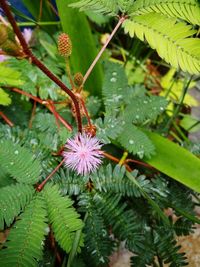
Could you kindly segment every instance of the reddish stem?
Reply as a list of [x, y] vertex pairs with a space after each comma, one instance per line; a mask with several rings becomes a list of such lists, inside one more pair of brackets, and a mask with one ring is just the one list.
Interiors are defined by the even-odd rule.
[[31, 116], [29, 123], [29, 128], [31, 129], [32, 128], [32, 124], [36, 111], [37, 103], [35, 100], [33, 106]]
[[64, 162], [64, 158], [49, 175], [41, 184], [37, 186], [36, 190], [40, 192], [48, 181], [50, 178], [51, 180], [51, 178], [58, 170]]
[[63, 90], [70, 96], [74, 104], [76, 110], [76, 114], [78, 127], [79, 132], [82, 132], [82, 123], [80, 111], [78, 102], [73, 92], [58, 78], [38, 59], [35, 57], [29, 48], [17, 24], [11, 12], [6, 0], [0, 0], [0, 4], [8, 19], [13, 28], [14, 31], [19, 40], [25, 54], [31, 61], [34, 65], [35, 65], [53, 81]]
[[92, 126], [89, 114], [85, 105], [85, 103], [83, 99], [81, 98], [80, 97], [80, 101], [83, 109], [86, 117], [88, 121], [89, 126], [91, 126], [92, 128]]
[[[117, 163], [121, 162], [119, 161], [121, 160], [117, 158], [109, 154], [110, 153], [103, 152], [103, 155], [107, 158]], [[132, 170], [129, 165], [124, 162], [123, 165], [126, 167], [127, 171], [132, 172]]]
[[0, 115], [4, 120], [10, 127], [13, 127], [14, 125], [10, 120], [4, 113], [0, 111]]
[[63, 125], [70, 131], [72, 131], [72, 127], [69, 123], [65, 121], [63, 117], [58, 113], [54, 110], [56, 109], [53, 110], [51, 104], [50, 106], [49, 101], [45, 101], [37, 97], [32, 95], [17, 88], [7, 88], [5, 89], [9, 89], [18, 93], [26, 96], [41, 104], [46, 106], [54, 115], [54, 117], [56, 113], [56, 116]]
[[128, 163], [130, 162], [135, 163], [139, 165], [141, 165], [148, 168], [153, 169], [155, 168], [150, 165], [146, 163], [133, 159], [126, 159], [125, 162]]
[[58, 114], [55, 107], [53, 103], [53, 101], [49, 101], [50, 108], [51, 108], [55, 118], [58, 129], [59, 130], [60, 129], [59, 118]]

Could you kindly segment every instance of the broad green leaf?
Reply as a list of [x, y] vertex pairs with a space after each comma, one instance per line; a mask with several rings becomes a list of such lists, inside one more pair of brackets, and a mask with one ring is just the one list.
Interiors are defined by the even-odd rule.
[[[63, 29], [63, 31], [67, 33], [70, 37], [72, 41], [73, 47], [73, 51], [70, 59], [72, 67], [74, 72], [80, 72], [84, 75], [98, 53], [98, 49], [96, 48], [96, 44], [95, 39], [92, 34], [89, 24], [84, 13], [80, 13], [78, 10], [68, 7], [69, 3], [70, 4], [75, 2], [72, 0], [56, 0], [57, 5]], [[101, 65], [98, 63], [95, 67], [88, 80], [85, 87], [88, 90], [93, 94], [97, 95], [101, 95], [102, 77], [103, 74]]]
[[2, 89], [0, 87], [0, 105], [2, 105], [6, 106], [10, 105], [12, 101], [8, 94]]
[[0, 65], [0, 85], [9, 86], [20, 86], [24, 84], [24, 81], [20, 79], [21, 77], [21, 73], [10, 68], [2, 65]]
[[200, 193], [200, 159], [199, 159], [191, 153], [185, 149], [163, 137], [158, 134], [146, 131], [145, 132], [154, 145], [155, 146], [156, 154], [149, 159], [145, 159], [146, 162], [160, 171], [174, 179], [194, 190]]

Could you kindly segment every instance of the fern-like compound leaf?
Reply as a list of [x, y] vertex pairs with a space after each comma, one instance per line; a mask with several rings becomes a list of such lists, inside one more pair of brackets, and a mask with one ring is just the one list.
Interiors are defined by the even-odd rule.
[[[84, 229], [85, 239], [85, 244], [84, 248], [83, 253], [85, 257], [85, 260], [89, 266], [101, 266], [109, 263], [109, 256], [112, 252], [113, 248], [113, 241], [111, 240], [109, 232], [100, 213], [99, 213], [94, 204], [92, 195], [91, 194], [87, 194], [86, 209], [88, 214]], [[86, 197], [82, 194], [82, 198]]]
[[35, 199], [32, 200], [30, 204], [26, 207], [25, 211], [19, 218], [19, 219], [11, 230], [8, 239], [3, 248], [0, 252], [0, 266], [7, 267], [38, 267], [38, 261], [42, 259], [43, 241], [48, 231], [48, 226], [46, 222], [45, 200], [38, 195]]
[[134, 0], [92, 0], [83, 0], [79, 1], [70, 5], [71, 7], [75, 7], [80, 9], [81, 11], [84, 10], [92, 10], [90, 11], [106, 14], [112, 15], [117, 15], [119, 11], [123, 12], [124, 13], [131, 7], [134, 1]]
[[118, 138], [119, 141], [124, 148], [131, 153], [132, 153], [140, 157], [141, 158], [145, 157], [143, 156], [149, 157], [154, 154], [154, 146], [150, 140], [144, 132], [135, 126], [133, 125], [126, 125], [123, 130], [123, 131], [119, 137]]
[[10, 174], [19, 182], [27, 184], [32, 184], [36, 183], [39, 179], [40, 177], [41, 167], [39, 161], [33, 157], [33, 156], [29, 151], [29, 150], [24, 147], [20, 146], [19, 144], [15, 144], [9, 140], [1, 140], [0, 143], [0, 163], [6, 171]]
[[116, 237], [122, 240], [126, 240], [127, 246], [129, 249], [133, 250], [138, 248], [138, 246], [142, 246], [143, 239], [141, 228], [142, 230], [142, 222], [139, 222], [137, 217], [132, 210], [126, 210], [126, 204], [120, 203], [121, 197], [120, 195], [102, 194], [97, 193], [94, 197], [94, 201], [97, 209], [102, 215], [105, 221], [108, 226], [112, 225], [112, 231]]
[[146, 0], [136, 0], [132, 5], [129, 12], [130, 16], [139, 15], [148, 13], [153, 12], [160, 13], [173, 17], [177, 17], [187, 21], [193, 24], [195, 24], [200, 25], [200, 2], [197, 0], [178, 0], [180, 1], [174, 0], [150, 0], [152, 1]]
[[[103, 192], [107, 193], [111, 192], [115, 194], [121, 194], [122, 196], [137, 197], [141, 197], [142, 193], [138, 189], [133, 183], [133, 182], [128, 179], [127, 178], [125, 174], [125, 169], [124, 165], [123, 167], [117, 165], [113, 170], [111, 165], [110, 164], [105, 168], [106, 167], [102, 167], [97, 171], [99, 172], [94, 173], [91, 177], [92, 182], [95, 189], [96, 190], [103, 193]], [[150, 186], [151, 186], [149, 180], [148, 181], [144, 175], [138, 175], [138, 171], [136, 169], [132, 174], [137, 180], [141, 187], [145, 192], [149, 192]]]
[[126, 33], [129, 33], [132, 38], [135, 35], [142, 41], [146, 40], [152, 48], [157, 50], [159, 56], [176, 68], [180, 68], [184, 71], [186, 71], [192, 74], [198, 74], [200, 71], [200, 39], [191, 37], [197, 32], [192, 29], [190, 25], [186, 25], [185, 23], [181, 22], [176, 22], [176, 19], [167, 17], [167, 16], [157, 13], [149, 13], [143, 15], [135, 16], [131, 19], [126, 20], [123, 25]]
[[124, 115], [124, 121], [136, 124], [140, 124], [146, 121], [150, 122], [156, 119], [158, 115], [160, 115], [165, 109], [168, 103], [164, 97], [154, 96], [145, 96], [141, 97], [135, 98], [132, 99], [130, 104], [125, 108]]
[[55, 237], [60, 246], [67, 252], [70, 252], [73, 243], [75, 232], [75, 231], [79, 230], [83, 227], [83, 223], [82, 222], [79, 218], [78, 214], [72, 206], [73, 203], [67, 196], [63, 197], [60, 195], [58, 186], [49, 184], [47, 184], [44, 190], [44, 194], [47, 204], [49, 220], [52, 225], [52, 229]]
[[5, 224], [9, 227], [12, 223], [14, 219], [20, 212], [24, 210], [25, 206], [29, 203], [32, 198], [35, 191], [33, 187], [29, 185], [19, 184], [15, 184], [0, 188], [0, 230], [3, 230], [4, 226], [4, 222], [5, 220]]

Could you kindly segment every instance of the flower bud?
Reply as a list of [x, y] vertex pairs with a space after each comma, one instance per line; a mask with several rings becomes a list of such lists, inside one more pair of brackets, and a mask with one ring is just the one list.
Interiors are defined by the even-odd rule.
[[0, 45], [1, 45], [8, 39], [8, 35], [7, 28], [6, 26], [2, 24], [1, 26], [0, 24]]
[[16, 56], [21, 56], [22, 54], [22, 52], [20, 46], [16, 43], [8, 39], [1, 45], [2, 50], [5, 52], [6, 52], [7, 55]]
[[71, 55], [72, 51], [72, 45], [71, 40], [69, 36], [70, 35], [68, 35], [64, 33], [63, 33], [59, 35], [58, 40], [58, 50], [60, 55], [64, 57], [69, 57]]
[[82, 73], [79, 72], [75, 74], [74, 78], [74, 82], [76, 86], [80, 87], [83, 83], [83, 78], [84, 80]]

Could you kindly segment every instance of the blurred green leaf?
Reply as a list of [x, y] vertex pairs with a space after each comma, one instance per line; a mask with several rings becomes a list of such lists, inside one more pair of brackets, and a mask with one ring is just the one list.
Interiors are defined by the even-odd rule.
[[21, 77], [21, 73], [10, 68], [2, 65], [0, 65], [0, 85], [9, 86], [16, 86], [16, 87], [24, 84], [24, 81], [20, 79]]
[[172, 142], [167, 139], [162, 137], [158, 134], [146, 131], [145, 132], [154, 145], [155, 146], [156, 154], [149, 159], [145, 159], [146, 162], [160, 171], [176, 180], [194, 190], [200, 193], [200, 159], [199, 159], [187, 150]]
[[[84, 13], [81, 13], [77, 10], [67, 6], [75, 1], [71, 0], [56, 0], [62, 26], [65, 33], [69, 34], [73, 44], [73, 52], [70, 59], [72, 67], [74, 72], [80, 72], [84, 75], [98, 53], [97, 45], [91, 31], [90, 26]], [[85, 87], [90, 92], [95, 95], [100, 95], [101, 93], [102, 81], [102, 77], [103, 73], [101, 65], [98, 63], [95, 67], [88, 80]]]
[[7, 93], [1, 88], [0, 89], [0, 105], [4, 105], [5, 106], [10, 105], [12, 101], [11, 100], [11, 99]]

